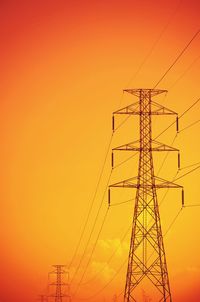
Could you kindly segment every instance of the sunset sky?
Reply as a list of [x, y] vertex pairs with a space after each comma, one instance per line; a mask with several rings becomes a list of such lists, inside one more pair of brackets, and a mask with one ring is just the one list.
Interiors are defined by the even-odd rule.
[[[0, 302], [33, 302], [46, 290], [48, 273], [53, 264], [69, 264], [74, 254], [97, 184], [110, 139], [112, 112], [138, 100], [134, 97], [121, 92], [126, 88], [152, 88], [199, 29], [200, 0], [165, 1], [151, 0], [98, 1], [38, 0], [0, 0], [1, 41], [1, 100], [0, 104], [1, 118], [0, 122], [1, 138], [0, 158], [1, 196], [0, 226], [1, 249]], [[85, 275], [76, 297], [72, 301], [111, 302], [115, 294], [119, 295], [125, 287], [126, 263], [114, 279], [110, 281], [128, 257], [130, 233], [122, 240], [131, 223], [134, 205], [133, 201], [119, 206], [111, 207]], [[173, 302], [197, 302], [200, 295], [200, 207], [184, 208], [176, 222], [164, 238]], [[154, 100], [181, 114], [200, 97], [199, 79], [200, 75], [200, 33], [181, 58], [163, 80], [157, 88], [169, 90], [167, 94], [160, 95]], [[181, 164], [182, 168], [199, 162], [200, 144], [199, 138], [200, 122], [179, 133], [174, 142], [174, 146], [181, 150]], [[111, 169], [109, 152], [90, 219], [78, 252], [70, 268], [70, 277], [74, 275], [91, 231], [94, 220], [103, 196]], [[160, 209], [162, 226], [164, 234], [181, 208], [181, 191], [172, 189], [167, 195]], [[185, 204], [200, 204], [200, 172], [198, 170], [176, 182], [185, 187]], [[131, 117], [113, 136], [112, 148], [138, 139], [138, 117]], [[107, 208], [107, 196], [106, 192], [97, 223], [81, 266], [71, 285], [71, 292], [75, 292], [93, 248]], [[109, 184], [137, 175], [137, 156], [114, 170]], [[158, 175], [169, 180], [173, 179], [177, 171], [177, 157], [174, 153], [170, 155]], [[200, 115], [199, 103], [180, 119], [180, 130], [198, 120]], [[153, 121], [153, 136], [157, 135], [173, 121], [175, 117], [155, 117]], [[174, 125], [157, 140], [167, 144], [172, 144], [176, 133]], [[134, 198], [135, 190], [128, 193], [123, 191], [113, 194], [112, 203], [125, 201], [129, 193]], [[165, 155], [154, 153], [155, 173], [157, 173]], [[120, 163], [131, 154], [116, 154], [116, 163]], [[186, 168], [180, 171], [177, 178], [190, 170]], [[117, 247], [116, 253], [110, 263], [108, 260]], [[160, 201], [166, 191], [157, 193]], [[118, 126], [124, 119], [119, 117], [116, 122]], [[122, 295], [117, 301], [122, 302]]]

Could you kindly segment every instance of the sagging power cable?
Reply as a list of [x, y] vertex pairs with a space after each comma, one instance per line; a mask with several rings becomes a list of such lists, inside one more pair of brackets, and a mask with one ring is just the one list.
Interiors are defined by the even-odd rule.
[[161, 82], [169, 72], [182, 56], [188, 48], [190, 45], [195, 39], [199, 34], [200, 32], [200, 28], [193, 36], [180, 53], [173, 62], [163, 75], [158, 81], [155, 85], [153, 89], [155, 89]]

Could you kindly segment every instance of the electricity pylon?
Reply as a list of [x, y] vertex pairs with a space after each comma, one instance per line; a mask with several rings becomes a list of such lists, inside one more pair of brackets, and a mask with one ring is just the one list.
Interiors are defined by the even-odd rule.
[[38, 300], [38, 301], [43, 302], [48, 302], [48, 297], [45, 295], [39, 295]]
[[[157, 195], [157, 189], [164, 188], [182, 188], [182, 205], [184, 202], [184, 198], [182, 186], [155, 176], [152, 151], [178, 151], [178, 165], [180, 168], [180, 159], [179, 150], [164, 144], [158, 142], [152, 139], [152, 115], [176, 115], [176, 127], [178, 133], [178, 117], [177, 113], [153, 101], [152, 97], [165, 92], [167, 90], [151, 89], [126, 89], [125, 91], [139, 98], [139, 101], [133, 104], [114, 112], [113, 117], [113, 132], [115, 125], [114, 115], [139, 115], [139, 140], [129, 143], [113, 149], [113, 151], [117, 150], [128, 151], [139, 151], [139, 159], [138, 176], [113, 184], [109, 186], [109, 203], [110, 201], [110, 189], [114, 187], [131, 188], [136, 188], [135, 204], [132, 228], [132, 234], [131, 238], [125, 289], [124, 296], [124, 302], [141, 301], [139, 297], [139, 285], [143, 284], [147, 284], [146, 292], [149, 288], [149, 283], [155, 285], [156, 291], [152, 301], [172, 302], [165, 252], [162, 233]], [[112, 152], [112, 168], [114, 164], [114, 157]]]
[[[54, 275], [54, 277], [55, 281], [51, 282], [50, 282], [49, 286], [54, 287], [54, 292], [53, 294], [49, 294], [48, 297], [53, 298], [55, 302], [62, 302], [66, 301], [71, 302], [70, 290], [69, 279], [69, 272], [65, 270], [66, 265], [54, 265], [52, 266], [56, 269], [48, 274], [50, 275]], [[65, 283], [64, 280], [64, 275], [66, 276], [65, 279], [67, 279]]]

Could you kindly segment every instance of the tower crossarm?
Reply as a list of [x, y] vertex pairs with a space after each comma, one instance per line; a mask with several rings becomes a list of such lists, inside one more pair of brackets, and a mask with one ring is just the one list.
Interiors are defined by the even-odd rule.
[[138, 189], [149, 190], [165, 188], [170, 189], [170, 188], [175, 189], [182, 189], [182, 205], [184, 208], [184, 193], [183, 186], [180, 185], [170, 181], [163, 179], [159, 177], [154, 176], [154, 178], [155, 182], [151, 183], [142, 183], [138, 182], [138, 178], [137, 177], [133, 177], [116, 183], [112, 184], [108, 187], [108, 203], [110, 207], [111, 201], [111, 188], [130, 188], [140, 190]]
[[159, 89], [139, 88], [137, 89], [124, 89], [123, 92], [126, 92], [131, 94], [137, 97], [140, 97], [141, 95], [141, 93], [144, 97], [148, 97], [148, 96], [150, 92], [151, 97], [155, 97], [153, 96], [164, 93], [167, 93], [167, 90]]
[[152, 140], [151, 146], [144, 146], [142, 149], [140, 146], [140, 141], [138, 140], [133, 142], [132, 142], [116, 147], [111, 150], [116, 151], [148, 151], [146, 152], [155, 151], [179, 151], [179, 149], [173, 147], [156, 141]]
[[157, 177], [155, 177], [155, 183], [138, 183], [137, 178], [138, 177], [134, 177], [113, 184], [108, 187], [111, 188], [115, 187], [128, 188], [183, 188], [182, 186], [170, 181]]
[[[153, 101], [151, 101], [151, 110], [145, 112], [146, 115], [178, 115], [176, 112]], [[141, 103], [137, 102], [122, 108], [114, 112], [113, 111], [113, 115], [120, 114], [139, 115], [143, 114], [145, 113], [141, 111], [139, 104]]]
[[[177, 113], [167, 108], [152, 101], [152, 110], [145, 113], [148, 115], [178, 115]], [[118, 111], [113, 112], [113, 115], [120, 114], [137, 115], [141, 115], [142, 112], [140, 111], [139, 106], [139, 102], [133, 104], [118, 110]]]
[[[63, 294], [63, 293], [59, 295], [59, 298], [65, 298], [63, 297], [67, 298], [65, 297], [71, 297], [71, 296], [67, 294]], [[50, 294], [52, 295], [48, 295], [48, 297], [53, 298], [53, 297], [57, 297], [57, 295], [55, 294]]]
[[51, 286], [52, 285], [53, 286], [54, 285], [55, 286], [59, 284], [60, 285], [64, 286], [68, 286], [68, 283], [62, 282], [53, 282], [48, 284]]

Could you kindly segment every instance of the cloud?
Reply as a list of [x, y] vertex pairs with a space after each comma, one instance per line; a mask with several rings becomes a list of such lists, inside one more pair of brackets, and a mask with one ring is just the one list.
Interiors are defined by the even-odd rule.
[[94, 274], [99, 273], [99, 277], [103, 278], [104, 280], [109, 281], [116, 272], [107, 262], [103, 262], [93, 261], [91, 265], [91, 269], [93, 273]]
[[102, 239], [98, 241], [98, 246], [102, 253], [103, 250], [103, 252], [111, 254], [113, 252], [115, 252], [115, 255], [118, 257], [122, 257], [126, 252], [126, 255], [129, 249], [129, 246], [127, 242], [123, 241], [123, 243], [119, 238], [115, 238], [113, 239]]
[[185, 269], [189, 272], [195, 272], [193, 273], [197, 272], [200, 272], [200, 268], [197, 266], [189, 266]]

